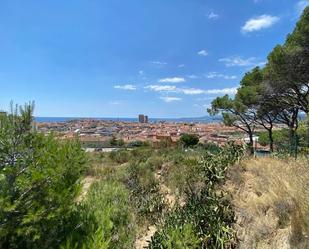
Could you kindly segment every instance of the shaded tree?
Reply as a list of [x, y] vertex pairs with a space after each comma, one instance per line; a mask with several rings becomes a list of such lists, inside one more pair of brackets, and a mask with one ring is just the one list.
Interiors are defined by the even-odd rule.
[[239, 98], [233, 99], [226, 95], [222, 97], [218, 97], [212, 101], [211, 108], [208, 109], [208, 113], [211, 115], [217, 115], [218, 113], [222, 113], [224, 125], [225, 124], [229, 126], [233, 126], [243, 131], [248, 135], [249, 139], [249, 143], [250, 153], [252, 154], [254, 153], [253, 142], [253, 136], [255, 127], [254, 116], [250, 110], [242, 103], [240, 102]]
[[199, 140], [199, 137], [197, 135], [193, 134], [183, 134], [180, 138], [180, 142], [186, 147], [190, 147], [198, 144]]

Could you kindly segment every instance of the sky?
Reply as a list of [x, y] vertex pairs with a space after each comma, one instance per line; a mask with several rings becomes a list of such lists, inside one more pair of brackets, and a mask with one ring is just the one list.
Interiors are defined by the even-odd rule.
[[256, 66], [264, 66], [269, 53], [275, 45], [284, 43], [286, 37], [293, 29], [304, 7], [309, 5], [309, 0], [147, 0], [54, 0], [50, 1], [28, 0], [0, 0], [0, 109], [7, 111], [10, 101], [19, 104], [34, 100], [36, 105], [35, 116], [60, 117], [135, 117], [140, 113], [146, 114], [150, 117], [173, 118], [205, 116], [212, 100], [225, 94], [234, 94], [244, 73]]

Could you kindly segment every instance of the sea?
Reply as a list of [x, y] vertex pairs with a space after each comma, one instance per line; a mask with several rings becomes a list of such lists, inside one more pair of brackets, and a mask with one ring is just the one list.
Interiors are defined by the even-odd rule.
[[[138, 118], [120, 118], [98, 117], [35, 117], [36, 122], [64, 122], [76, 120], [90, 119], [95, 120], [109, 121], [130, 122], [138, 122]], [[188, 123], [218, 123], [222, 121], [222, 118], [219, 116], [203, 116], [205, 117], [187, 118], [149, 118], [149, 122], [153, 123], [164, 122]]]

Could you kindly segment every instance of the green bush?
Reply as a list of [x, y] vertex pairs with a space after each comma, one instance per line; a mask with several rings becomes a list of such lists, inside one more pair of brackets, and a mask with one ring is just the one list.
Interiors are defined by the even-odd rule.
[[130, 190], [130, 200], [134, 207], [140, 218], [147, 218], [152, 222], [156, 220], [160, 216], [164, 206], [164, 200], [162, 195], [160, 192], [158, 182], [155, 178], [153, 170], [149, 164], [141, 161], [139, 162], [135, 162], [129, 165], [127, 173], [127, 185]]
[[161, 168], [163, 164], [163, 158], [160, 156], [154, 155], [150, 157], [149, 157], [146, 162], [149, 167], [153, 170], [157, 170]]
[[134, 218], [130, 209], [128, 198], [129, 193], [121, 183], [112, 181], [103, 181], [101, 182], [97, 182], [92, 185], [86, 197], [86, 200], [76, 207], [75, 214], [71, 217], [70, 226], [72, 227], [67, 229], [71, 231], [69, 239], [63, 244], [62, 248], [78, 248], [109, 249], [123, 249], [132, 248], [133, 243], [135, 236]]
[[198, 163], [198, 159], [194, 158], [184, 157], [180, 162], [178, 159], [177, 163], [172, 163], [169, 167], [167, 175], [168, 186], [176, 192], [177, 191], [180, 196], [184, 196], [186, 198], [191, 195], [199, 192], [204, 185], [203, 179], [203, 173], [202, 169]]
[[179, 226], [171, 227], [167, 228], [166, 234], [163, 236], [166, 238], [161, 238], [157, 235], [155, 239], [158, 240], [155, 242], [162, 245], [159, 247], [151, 245], [148, 247], [153, 249], [157, 248], [176, 249], [195, 249], [200, 248], [200, 242], [196, 232], [194, 230], [192, 224], [185, 224], [184, 226], [178, 227]]
[[209, 142], [202, 144], [198, 144], [200, 145], [198, 146], [204, 150], [208, 150], [206, 151], [216, 154], [214, 153], [219, 153], [220, 151], [220, 146], [217, 145], [217, 144]]
[[180, 138], [180, 142], [186, 147], [190, 147], [198, 144], [199, 140], [199, 137], [197, 135], [193, 134], [183, 134]]
[[[216, 155], [206, 153], [199, 161], [195, 161], [196, 166], [199, 167], [204, 182], [203, 187], [197, 191], [190, 191], [184, 206], [177, 206], [165, 219], [163, 226], [154, 235], [149, 245], [150, 249], [182, 248], [209, 248], [233, 248], [235, 245], [235, 239], [232, 227], [234, 220], [234, 214], [228, 202], [224, 197], [224, 194], [218, 190], [217, 186], [224, 180], [227, 168], [241, 158], [244, 152], [240, 147], [230, 144], [224, 148]], [[183, 180], [184, 185], [189, 183]]]
[[125, 143], [123, 139], [115, 139], [117, 138], [113, 136], [109, 141], [109, 144], [112, 146], [121, 147], [125, 145]]
[[115, 162], [119, 164], [127, 163], [130, 159], [130, 152], [122, 149], [123, 150], [112, 151], [110, 154], [110, 158]]
[[149, 146], [149, 143], [147, 142], [142, 141], [138, 140], [134, 141], [133, 141], [129, 143], [128, 142], [128, 147], [145, 147]]
[[0, 248], [56, 248], [66, 235], [63, 228], [66, 220], [70, 213], [80, 189], [80, 179], [85, 167], [85, 155], [79, 143], [75, 142], [61, 142], [57, 140], [51, 135], [47, 137], [32, 130], [32, 118], [33, 106], [27, 105], [23, 108], [17, 109], [10, 114], [0, 118], [0, 232]]

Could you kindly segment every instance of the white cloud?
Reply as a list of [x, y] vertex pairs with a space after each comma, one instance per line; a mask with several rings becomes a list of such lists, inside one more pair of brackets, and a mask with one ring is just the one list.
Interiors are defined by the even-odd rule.
[[161, 92], [168, 92], [179, 93], [187, 95], [194, 95], [203, 94], [205, 90], [193, 88], [177, 88], [176, 86], [168, 85], [149, 85], [143, 88], [148, 89], [152, 91]]
[[166, 62], [158, 61], [152, 61], [149, 63], [155, 64], [153, 65], [163, 66], [168, 64]]
[[232, 94], [230, 95], [236, 94], [237, 90], [237, 87], [233, 87], [231, 88], [215, 89], [206, 90], [205, 93], [210, 94], [218, 95], [227, 94]]
[[301, 0], [303, 1], [299, 1], [296, 5], [296, 10], [298, 15], [301, 15], [304, 9], [308, 6], [309, 6], [309, 0]]
[[201, 77], [198, 76], [193, 74], [188, 76], [187, 77], [191, 79], [196, 79]]
[[261, 66], [265, 65], [266, 62], [259, 61], [256, 57], [250, 57], [245, 59], [239, 56], [231, 56], [233, 57], [228, 57], [219, 59], [219, 62], [223, 62], [228, 67], [238, 66], [241, 67]]
[[235, 94], [237, 90], [237, 87], [228, 88], [218, 89], [210, 89], [206, 90], [197, 88], [179, 88], [175, 86], [167, 85], [161, 86], [163, 85], [149, 85], [143, 88], [153, 91], [158, 92], [164, 93], [162, 92], [169, 93], [175, 93], [189, 95], [196, 95], [207, 94], [214, 95], [231, 94]]
[[161, 96], [160, 99], [164, 100], [163, 101], [168, 103], [182, 100], [182, 98], [176, 97], [165, 96]]
[[179, 91], [179, 92], [184, 94], [187, 95], [199, 95], [205, 93], [205, 90], [193, 88], [181, 88], [177, 90]]
[[185, 82], [185, 79], [182, 77], [173, 77], [171, 78], [167, 78], [159, 79], [159, 82], [162, 83], [178, 83]]
[[215, 79], [219, 78], [228, 80], [232, 80], [237, 79], [237, 76], [233, 75], [227, 75], [215, 72], [209, 72], [206, 76], [206, 78], [211, 79]]
[[201, 56], [207, 56], [208, 54], [209, 53], [205, 50], [200, 50], [197, 54]]
[[213, 20], [215, 20], [219, 18], [219, 15], [213, 12], [212, 12], [208, 15], [208, 19]]
[[143, 74], [144, 76], [144, 71], [143, 70], [139, 70], [138, 74], [142, 76]]
[[270, 27], [279, 21], [279, 17], [275, 16], [266, 15], [262, 15], [257, 17], [249, 19], [241, 29], [244, 32], [249, 32], [258, 31], [262, 29], [268, 28]]
[[178, 68], [182, 68], [185, 67], [185, 64], [182, 64], [178, 65]]
[[136, 86], [129, 84], [125, 84], [127, 85], [115, 85], [114, 88], [116, 89], [127, 90], [131, 90], [132, 91], [137, 89]]
[[149, 85], [143, 88], [148, 89], [152, 91], [161, 92], [176, 92], [177, 89], [176, 86], [166, 85]]

